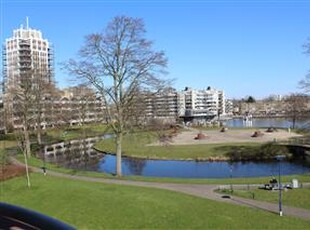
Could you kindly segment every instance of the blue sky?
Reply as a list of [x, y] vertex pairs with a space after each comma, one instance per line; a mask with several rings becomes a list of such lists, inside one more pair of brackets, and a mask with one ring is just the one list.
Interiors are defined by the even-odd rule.
[[56, 80], [61, 87], [69, 86], [74, 84], [66, 74], [60, 70], [59, 63], [75, 57], [78, 51], [82, 47], [85, 35], [102, 30], [113, 17], [121, 15], [143, 18], [147, 31], [146, 37], [154, 42], [154, 50], [164, 50], [168, 58], [168, 77], [176, 79], [173, 86], [179, 90], [187, 86], [198, 89], [206, 88], [209, 86], [224, 90], [228, 98], [242, 98], [249, 95], [259, 98], [263, 98], [273, 94], [279, 94], [284, 95], [295, 92], [301, 92], [298, 88], [298, 82], [303, 79], [310, 69], [310, 56], [303, 53], [303, 47], [310, 35], [310, 1], [269, 1], [265, 0], [247, 1], [202, 1], [162, 1], [158, 0], [148, 1], [106, 1], [32, 0], [1, 0], [1, 44], [7, 38], [12, 36], [13, 29], [19, 28], [21, 24], [25, 24], [25, 19], [28, 15], [30, 28], [41, 30], [44, 37], [54, 44], [55, 56]]

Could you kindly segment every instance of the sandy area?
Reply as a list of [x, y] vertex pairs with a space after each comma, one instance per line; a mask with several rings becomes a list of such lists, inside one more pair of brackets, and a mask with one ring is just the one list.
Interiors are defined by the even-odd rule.
[[[288, 132], [287, 130], [280, 130], [272, 132], [266, 132], [266, 129], [257, 129], [264, 135], [257, 137], [251, 137], [256, 130], [254, 129], [250, 129], [228, 130], [224, 132], [220, 132], [219, 130], [200, 131], [207, 137], [204, 139], [197, 140], [193, 139], [201, 132], [193, 129], [182, 132], [172, 139], [171, 145], [179, 145], [202, 144], [212, 143], [247, 142], [267, 142], [276, 140], [281, 141], [294, 137], [303, 136], [292, 132]], [[157, 143], [153, 145], [158, 145], [161, 143]]]

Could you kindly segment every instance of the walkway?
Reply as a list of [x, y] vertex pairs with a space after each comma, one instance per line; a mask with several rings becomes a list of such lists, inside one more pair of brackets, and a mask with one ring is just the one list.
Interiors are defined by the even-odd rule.
[[[249, 199], [242, 198], [234, 196], [230, 196], [230, 198], [222, 198], [223, 195], [215, 192], [215, 190], [221, 186], [219, 185], [187, 184], [167, 183], [152, 182], [134, 181], [124, 180], [110, 179], [87, 177], [83, 176], [71, 175], [57, 172], [53, 171], [48, 171], [47, 174], [53, 176], [65, 178], [90, 182], [97, 182], [101, 183], [121, 185], [136, 186], [154, 188], [164, 189], [184, 193], [203, 198], [205, 198], [221, 202], [225, 202], [249, 207], [268, 211], [277, 214], [279, 209], [277, 204], [260, 201]], [[292, 216], [310, 220], [310, 211], [305, 209], [297, 208], [293, 207], [283, 206], [282, 209], [284, 215]], [[37, 172], [42, 173], [42, 169], [33, 167], [30, 167], [33, 172]], [[12, 163], [25, 166], [14, 158], [10, 158]], [[238, 186], [237, 184], [232, 186]]]

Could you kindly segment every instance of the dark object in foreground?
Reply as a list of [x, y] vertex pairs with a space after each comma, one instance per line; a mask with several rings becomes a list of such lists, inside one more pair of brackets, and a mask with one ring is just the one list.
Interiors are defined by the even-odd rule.
[[198, 133], [196, 137], [194, 137], [195, 140], [199, 140], [207, 138], [206, 137], [204, 134], [200, 133], [199, 134]]
[[253, 135], [250, 136], [252, 137], [260, 137], [264, 135], [261, 131], [257, 130], [259, 131], [255, 131], [253, 134]]
[[70, 230], [75, 228], [56, 219], [49, 217], [37, 212], [16, 206], [0, 202], [0, 229], [30, 229], [28, 230], [37, 229], [35, 230], [42, 229], [59, 229]]
[[229, 129], [226, 127], [222, 127], [220, 131], [221, 132], [225, 132]]
[[266, 131], [267, 132], [277, 132], [278, 130], [277, 129], [273, 127], [269, 127]]
[[231, 197], [228, 195], [223, 195], [222, 198], [226, 199], [230, 199]]

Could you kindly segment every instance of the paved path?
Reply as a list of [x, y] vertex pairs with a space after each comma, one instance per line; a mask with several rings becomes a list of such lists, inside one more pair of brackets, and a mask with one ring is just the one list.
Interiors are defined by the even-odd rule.
[[[166, 183], [137, 181], [121, 180], [113, 179], [97, 178], [81, 176], [66, 174], [52, 171], [48, 171], [47, 174], [53, 176], [83, 181], [104, 183], [111, 184], [146, 187], [164, 189], [184, 193], [203, 198], [205, 198], [221, 202], [225, 202], [235, 204], [268, 211], [277, 214], [279, 209], [277, 204], [266, 202], [249, 199], [242, 198], [234, 196], [230, 196], [230, 198], [222, 198], [223, 194], [216, 193], [214, 190], [220, 187], [222, 185], [213, 185], [191, 184]], [[297, 208], [293, 207], [283, 206], [282, 209], [284, 215], [292, 216], [310, 220], [310, 211], [305, 209]], [[33, 167], [31, 167], [31, 171], [42, 173], [42, 169]], [[11, 158], [12, 163], [25, 166], [14, 158]], [[241, 186], [239, 185], [232, 185], [235, 186]], [[306, 184], [307, 186], [310, 184]]]

